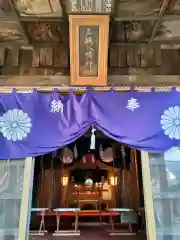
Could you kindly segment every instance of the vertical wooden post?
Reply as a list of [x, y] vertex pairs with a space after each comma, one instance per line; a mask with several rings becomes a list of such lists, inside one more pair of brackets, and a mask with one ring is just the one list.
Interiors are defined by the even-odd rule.
[[131, 180], [133, 189], [132, 188], [132, 193], [134, 197], [133, 196], [134, 205], [136, 209], [139, 207], [140, 203], [140, 199], [139, 182], [138, 169], [137, 156], [136, 149], [131, 149], [131, 169], [132, 173], [131, 171], [132, 176]]
[[152, 190], [152, 185], [150, 172], [149, 161], [149, 157], [147, 152], [141, 152], [141, 157], [142, 171], [143, 183], [144, 197], [145, 209], [146, 223], [147, 239], [150, 240], [156, 240], [156, 235], [155, 220], [153, 203]]
[[45, 206], [44, 201], [44, 169], [43, 160], [43, 156], [42, 154], [40, 161], [40, 171], [38, 185], [38, 202], [37, 206], [39, 207], [43, 207]]
[[51, 185], [50, 192], [48, 200], [48, 208], [51, 209], [52, 209], [53, 200], [54, 196], [54, 170], [53, 157], [53, 153], [51, 156], [51, 161], [50, 165], [51, 163], [50, 170], [50, 174], [51, 180], [50, 178]]
[[29, 238], [29, 231], [30, 217], [31, 213], [30, 211], [31, 207], [32, 193], [33, 182], [34, 170], [34, 165], [35, 159], [31, 157], [29, 157], [25, 159], [24, 178], [22, 193], [22, 198], [21, 203], [20, 214], [19, 229], [18, 240], [28, 240]]

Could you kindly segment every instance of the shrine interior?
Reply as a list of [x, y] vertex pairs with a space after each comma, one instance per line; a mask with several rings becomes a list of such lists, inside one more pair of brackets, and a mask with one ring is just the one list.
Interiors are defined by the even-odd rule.
[[[133, 229], [131, 232], [145, 231], [144, 201], [143, 194], [141, 163], [141, 157], [140, 152], [117, 142], [105, 136], [100, 132], [96, 130], [95, 137], [95, 148], [91, 149], [92, 134], [89, 130], [87, 133], [71, 144], [43, 156], [38, 156], [35, 161], [35, 166], [32, 201], [32, 209], [36, 209], [31, 213], [31, 231], [39, 230], [42, 214], [38, 209], [44, 209], [44, 219], [45, 229], [49, 232], [54, 232], [57, 228], [56, 209], [63, 209], [68, 212], [62, 214], [60, 225], [64, 225], [65, 229], [69, 222], [70, 228], [73, 228], [73, 216], [69, 209], [80, 209], [78, 221], [78, 227], [82, 230], [88, 226], [94, 226], [99, 227], [109, 224], [109, 216], [113, 213], [113, 220], [116, 224], [118, 229], [124, 229], [129, 226], [129, 222], [131, 222]], [[133, 209], [130, 215], [128, 209]]]

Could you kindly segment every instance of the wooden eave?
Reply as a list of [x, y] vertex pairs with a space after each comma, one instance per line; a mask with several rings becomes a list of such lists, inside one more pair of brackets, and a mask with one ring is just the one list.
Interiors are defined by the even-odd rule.
[[[158, 85], [156, 86], [168, 85], [175, 86], [180, 84], [180, 67], [179, 69], [180, 56], [179, 52], [180, 46], [180, 0], [148, 0], [122, 0], [117, 3], [116, 10], [112, 16], [110, 26], [109, 58], [108, 71], [108, 85], [113, 86], [140, 85], [147, 86]], [[67, 15], [64, 14], [65, 10], [62, 5], [57, 2], [57, 7], [53, 6], [52, 11], [47, 14], [42, 13], [43, 10], [38, 8], [38, 1], [34, 1], [33, 6], [29, 0], [24, 1], [18, 0], [2, 0], [0, 4], [0, 45], [0, 85], [7, 86], [68, 86], [69, 84], [69, 63], [68, 20]], [[44, 9], [49, 11], [48, 1], [43, 1]], [[29, 9], [22, 10], [22, 1]]]

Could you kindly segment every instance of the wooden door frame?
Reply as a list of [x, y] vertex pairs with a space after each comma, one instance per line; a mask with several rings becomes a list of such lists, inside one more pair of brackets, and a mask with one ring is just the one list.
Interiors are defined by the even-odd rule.
[[[22, 198], [20, 212], [19, 231], [18, 240], [28, 240], [29, 238], [29, 230], [31, 211], [32, 194], [33, 186], [34, 169], [35, 163], [35, 159], [31, 157], [25, 158], [24, 177], [23, 187], [22, 194]], [[155, 221], [153, 204], [152, 189], [152, 185], [150, 172], [149, 161], [149, 156], [147, 152], [141, 152], [142, 177], [143, 181], [144, 199], [145, 209], [146, 223], [147, 239], [150, 240], [156, 240], [156, 234]]]
[[23, 185], [22, 194], [22, 198], [21, 203], [20, 212], [19, 229], [18, 240], [29, 240], [29, 228], [30, 224], [31, 208], [32, 196], [33, 186], [34, 170], [35, 162], [35, 158], [29, 157], [28, 156], [25, 160], [24, 175]]
[[148, 152], [141, 152], [141, 156], [142, 174], [143, 183], [144, 201], [145, 209], [146, 225], [147, 239], [150, 240], [156, 240], [156, 233], [155, 220], [153, 203], [152, 188], [152, 184], [150, 170], [149, 160], [149, 156]]

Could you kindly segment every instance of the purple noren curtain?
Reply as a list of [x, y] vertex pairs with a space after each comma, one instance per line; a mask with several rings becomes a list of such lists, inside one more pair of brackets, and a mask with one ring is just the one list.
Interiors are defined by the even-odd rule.
[[158, 93], [154, 92], [149, 93], [129, 92], [96, 92], [91, 90], [82, 95], [77, 95], [70, 91], [68, 95], [62, 95], [56, 92], [48, 93], [40, 93], [36, 92], [28, 93], [0, 93], [0, 159], [6, 159], [21, 158], [40, 155], [55, 150], [68, 144], [74, 141], [86, 132], [91, 125], [93, 124], [106, 135], [118, 141], [129, 145], [140, 150], [156, 153], [164, 152], [173, 146], [179, 145], [180, 141], [180, 93], [174, 91], [170, 92], [162, 92]]
[[42, 93], [34, 92], [32, 93], [26, 93], [22, 94], [18, 93], [14, 93], [8, 94], [4, 93], [0, 95], [0, 133], [1, 131], [0, 142], [1, 149], [0, 152], [0, 159], [19, 158], [23, 158], [29, 156], [35, 156], [47, 153], [53, 151], [74, 141], [86, 132], [89, 127], [89, 115], [88, 110], [89, 100], [86, 94], [81, 96], [76, 95], [71, 92], [67, 95], [63, 96], [55, 92], [51, 93]]

